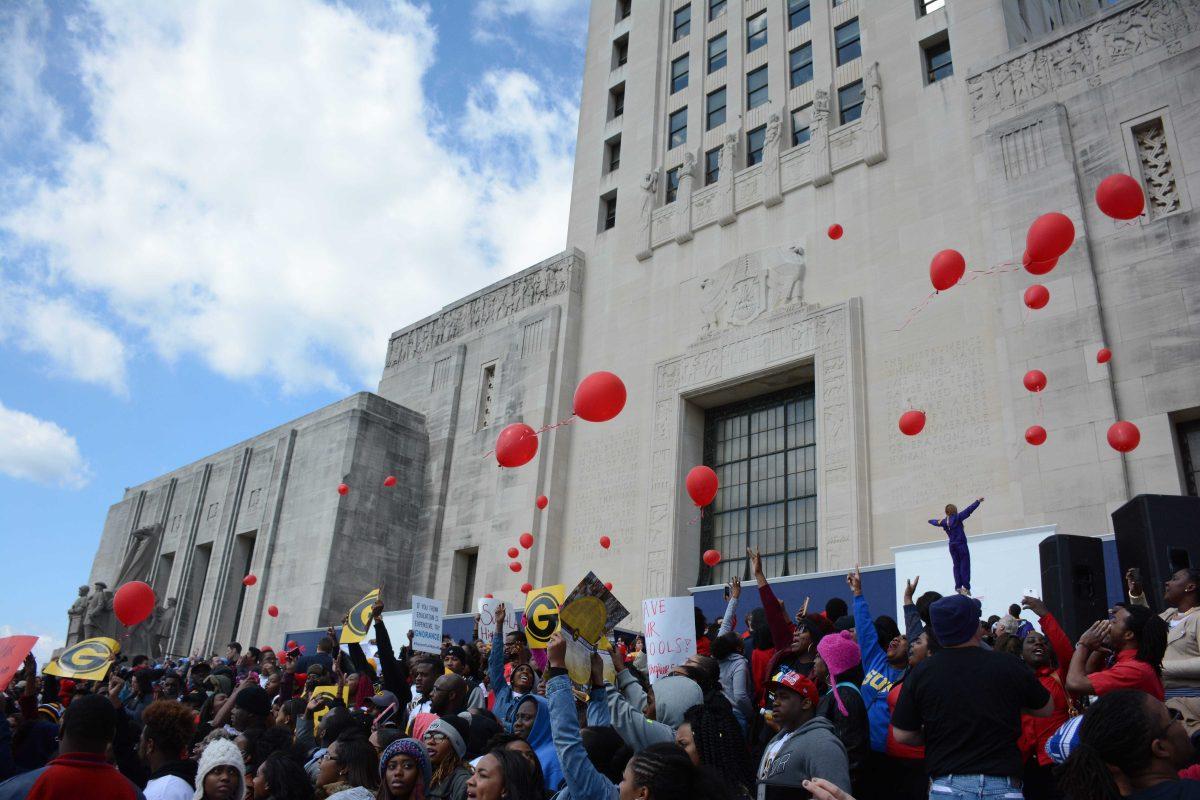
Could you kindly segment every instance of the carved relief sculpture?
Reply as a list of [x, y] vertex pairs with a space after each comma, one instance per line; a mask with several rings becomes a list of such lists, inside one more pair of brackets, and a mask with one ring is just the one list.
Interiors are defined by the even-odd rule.
[[676, 195], [676, 226], [675, 241], [680, 245], [693, 239], [692, 220], [692, 197], [696, 157], [690, 150], [684, 153], [684, 159], [680, 168], [679, 182]]
[[1165, 130], [1160, 117], [1150, 122], [1135, 128], [1134, 134], [1141, 171], [1147, 191], [1147, 198], [1152, 217], [1157, 218], [1180, 209], [1181, 201]]
[[782, 202], [782, 191], [780, 171], [780, 148], [781, 126], [780, 116], [776, 113], [772, 113], [769, 118], [766, 127], [763, 152], [763, 164], [761, 174], [763, 203], [768, 207], [775, 206]]
[[830, 95], [827, 90], [817, 89], [814, 94], [809, 155], [812, 165], [812, 180], [814, 186], [826, 185], [832, 181], [832, 172], [829, 145], [830, 105]]
[[165, 603], [157, 606], [152, 616], [146, 624], [150, 648], [149, 652], [153, 657], [158, 658], [166, 654], [168, 645], [177, 611], [176, 607], [177, 601], [176, 597], [169, 597]]
[[699, 282], [701, 325], [699, 333], [701, 337], [726, 328], [743, 326], [752, 322], [765, 313], [803, 303], [803, 283], [806, 267], [805, 251], [802, 243], [790, 246], [767, 248], [744, 255], [725, 264], [713, 274], [705, 277]]
[[639, 221], [639, 241], [642, 246], [636, 254], [636, 258], [641, 261], [651, 258], [653, 246], [652, 242], [653, 216], [657, 193], [660, 170], [656, 168], [644, 175], [640, 187], [642, 191], [642, 200]]
[[737, 130], [726, 134], [720, 153], [718, 183], [717, 191], [719, 195], [718, 208], [718, 221], [721, 226], [729, 225], [736, 220], [735, 197], [734, 189], [738, 140], [740, 135]]
[[860, 134], [863, 139], [863, 148], [864, 160], [867, 165], [875, 165], [886, 159], [886, 149], [883, 130], [882, 111], [881, 82], [878, 63], [874, 62], [868, 67], [864, 79], [864, 99]]
[[66, 639], [66, 646], [72, 646], [83, 638], [83, 622], [87, 607], [89, 587], [84, 585], [79, 587], [78, 596], [68, 611], [68, 629]]
[[115, 629], [115, 618], [113, 612], [113, 593], [108, 591], [106, 582], [97, 581], [88, 597], [83, 619], [82, 635], [84, 639], [111, 634]]

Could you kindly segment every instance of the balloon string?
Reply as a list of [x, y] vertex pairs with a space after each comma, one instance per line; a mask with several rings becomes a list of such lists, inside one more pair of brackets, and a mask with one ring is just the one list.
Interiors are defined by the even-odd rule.
[[906, 318], [900, 326], [892, 331], [894, 332], [900, 332], [910, 324], [924, 309], [934, 298], [937, 292], [932, 292], [920, 303], [911, 310]]
[[690, 527], [694, 525], [698, 522], [702, 521], [704, 514], [704, 509], [705, 508], [701, 507], [697, 516], [691, 518], [687, 524]]
[[[533, 435], [537, 436], [545, 432], [559, 428], [570, 424], [576, 419], [576, 415], [572, 413], [572, 416], [564, 419], [552, 424], [547, 425], [535, 431]], [[494, 448], [481, 456], [485, 459], [495, 454]]]
[[[1016, 271], [1023, 267], [1019, 262], [1005, 261], [984, 269], [971, 269], [966, 272], [971, 273], [962, 279], [956, 285], [969, 283], [979, 277]], [[912, 309], [899, 327], [892, 332], [899, 332], [905, 329], [927, 306], [939, 292], [935, 291], [931, 293], [920, 303]]]

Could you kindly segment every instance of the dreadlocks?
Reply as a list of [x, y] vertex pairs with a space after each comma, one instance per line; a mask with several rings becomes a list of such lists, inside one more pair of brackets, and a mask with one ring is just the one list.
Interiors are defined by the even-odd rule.
[[645, 787], [653, 800], [712, 800], [725, 796], [717, 789], [721, 784], [720, 775], [707, 767], [696, 768], [686, 753], [674, 744], [665, 742], [650, 745], [633, 756], [629, 763], [635, 787]]
[[1161, 679], [1162, 660], [1167, 648], [1168, 624], [1147, 608], [1143, 606], [1129, 604], [1122, 607], [1130, 614], [1125, 627], [1136, 636], [1138, 643], [1135, 658], [1152, 666]]
[[755, 774], [745, 740], [727, 699], [718, 692], [707, 697], [704, 703], [692, 707], [685, 712], [683, 721], [690, 725], [694, 742], [702, 765], [712, 767], [720, 771], [736, 783], [748, 794], [752, 794], [755, 783]]
[[1109, 764], [1127, 774], [1136, 773], [1146, 768], [1152, 757], [1151, 747], [1158, 734], [1148, 707], [1153, 699], [1142, 691], [1124, 689], [1105, 694], [1089, 707], [1079, 727], [1079, 741], [1062, 768], [1060, 786], [1069, 796], [1094, 800], [1119, 800], [1121, 794], [1109, 768]]

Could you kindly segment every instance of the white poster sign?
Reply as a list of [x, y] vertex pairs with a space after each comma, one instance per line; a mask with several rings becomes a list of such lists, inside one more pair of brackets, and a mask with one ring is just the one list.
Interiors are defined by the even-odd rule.
[[643, 601], [643, 616], [649, 678], [652, 683], [669, 674], [672, 668], [681, 664], [696, 653], [694, 602], [691, 596], [647, 599]]
[[413, 648], [417, 651], [437, 654], [441, 653], [442, 627], [443, 614], [444, 608], [443, 601], [413, 595], [412, 601], [413, 605], [411, 622], [413, 634]]
[[504, 629], [505, 634], [517, 632], [517, 614], [515, 610], [518, 606], [511, 602], [507, 602], [501, 598], [477, 598], [477, 612], [479, 616], [479, 639], [490, 645], [496, 633], [495, 614], [497, 607], [503, 603], [506, 611]]

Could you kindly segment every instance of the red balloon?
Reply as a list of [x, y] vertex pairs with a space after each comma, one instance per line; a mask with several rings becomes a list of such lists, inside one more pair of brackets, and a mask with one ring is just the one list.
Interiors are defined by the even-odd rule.
[[349, 486], [344, 483], [340, 483], [337, 488], [339, 495], [346, 495], [349, 491]]
[[1064, 214], [1057, 212], [1051, 212], [1039, 216], [1031, 225], [1027, 233], [1026, 250], [1031, 261], [1043, 262], [1059, 257], [1069, 250], [1075, 238], [1075, 230], [1072, 221]]
[[519, 540], [521, 547], [528, 550], [533, 546], [534, 538], [530, 532], [521, 533]]
[[712, 502], [717, 492], [719, 484], [717, 475], [709, 466], [699, 465], [691, 469], [686, 477], [686, 489], [693, 502], [699, 507], [705, 506]]
[[242, 582], [245, 587], [253, 586], [257, 582], [257, 578], [253, 573], [248, 574], [244, 577]]
[[118, 588], [113, 598], [113, 609], [116, 616], [121, 623], [126, 626], [133, 626], [145, 620], [154, 612], [155, 596], [153, 589], [147, 584], [141, 581], [129, 581]]
[[522, 567], [521, 563], [517, 561], [512, 561], [509, 565], [510, 570], [515, 573], [521, 572]]
[[917, 435], [923, 430], [926, 421], [926, 417], [923, 411], [915, 410], [910, 410], [901, 415], [899, 422], [899, 430], [906, 435], [911, 436]]
[[610, 420], [619, 414], [625, 405], [627, 397], [626, 387], [618, 376], [610, 372], [600, 371], [586, 376], [579, 384], [574, 396], [574, 411], [582, 419], [593, 422], [602, 422]]
[[298, 643], [293, 640], [289, 640], [286, 645], [286, 649], [290, 650], [298, 647]]
[[1040, 370], [1034, 369], [1027, 372], [1023, 379], [1023, 383], [1026, 389], [1031, 392], [1040, 392], [1047, 386], [1047, 376]]
[[839, 223], [835, 223], [830, 225], [827, 232], [830, 239], [837, 240], [841, 238], [843, 234], [843, 228]]
[[519, 555], [519, 550], [515, 547], [511, 547], [507, 549], [507, 554], [510, 559], [516, 559]]
[[1025, 439], [1031, 445], [1038, 446], [1044, 443], [1047, 437], [1047, 432], [1041, 425], [1033, 425], [1028, 428], [1025, 433]]
[[518, 467], [527, 463], [536, 455], [538, 448], [538, 438], [535, 431], [529, 426], [523, 423], [512, 423], [504, 428], [498, 436], [495, 449], [496, 461], [503, 467]]
[[541, 510], [544, 510], [548, 505], [548, 498], [544, 495], [540, 495], [536, 500], [536, 507]]
[[721, 553], [714, 549], [710, 549], [705, 551], [702, 558], [703, 558], [704, 563], [710, 567], [714, 567], [721, 561], [722, 557]]
[[532, 591], [533, 587], [531, 583], [523, 583], [519, 590], [524, 594], [527, 594]]
[[611, 546], [611, 538], [605, 535], [599, 538], [599, 543], [602, 548], [607, 549]]
[[392, 487], [396, 484], [397, 480], [395, 476], [390, 475], [385, 478], [383, 485], [386, 487]]
[[611, 591], [614, 585], [610, 582], [605, 582], [604, 585], [606, 589], [606, 590]]
[[937, 291], [943, 291], [952, 287], [962, 278], [965, 273], [966, 266], [964, 257], [958, 251], [947, 249], [936, 253], [930, 264], [930, 277], [932, 284]]
[[494, 597], [492, 593], [486, 593], [484, 596], [485, 599], [494, 599]]
[[1127, 421], [1118, 421], [1111, 425], [1107, 433], [1107, 438], [1111, 447], [1120, 452], [1127, 453], [1136, 448], [1140, 442], [1140, 432], [1136, 425]]
[[1023, 255], [1022, 264], [1028, 273], [1039, 276], [1049, 273], [1057, 265], [1058, 259], [1057, 257], [1052, 258], [1045, 261], [1033, 261], [1027, 252]]
[[1030, 285], [1025, 291], [1023, 297], [1025, 305], [1031, 309], [1036, 310], [1044, 308], [1048, 303], [1050, 299], [1050, 295], [1049, 291], [1044, 285], [1038, 284]]
[[1117, 173], [1107, 177], [1098, 185], [1095, 195], [1096, 203], [1103, 213], [1118, 220], [1129, 220], [1137, 217], [1144, 211], [1145, 199], [1142, 188], [1134, 178], [1127, 174]]
[[1108, 362], [1112, 356], [1111, 350], [1105, 347], [1103, 347], [1098, 350], [1096, 357], [1097, 363], [1103, 364]]
[[268, 614], [272, 617], [278, 617], [279, 613], [278, 607], [274, 605], [270, 605], [267, 610]]

